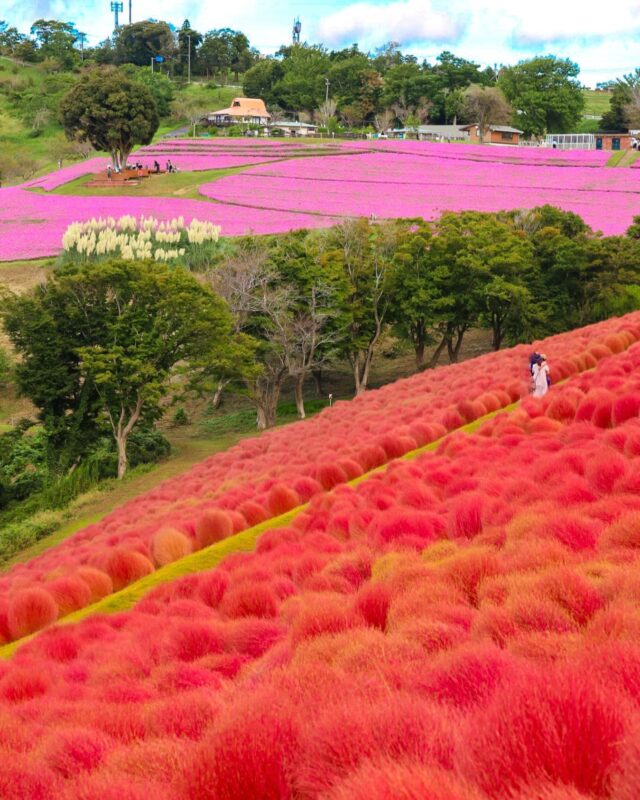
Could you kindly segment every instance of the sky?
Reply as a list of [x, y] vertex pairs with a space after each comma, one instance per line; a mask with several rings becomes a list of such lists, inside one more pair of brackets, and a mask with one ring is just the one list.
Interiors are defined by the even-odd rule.
[[[198, 31], [227, 27], [244, 31], [260, 52], [271, 53], [290, 40], [293, 21], [297, 15], [302, 23], [302, 41], [320, 43], [334, 49], [358, 42], [362, 50], [373, 50], [389, 41], [397, 41], [404, 50], [432, 62], [439, 53], [446, 49], [482, 65], [509, 64], [537, 55], [551, 53], [577, 61], [581, 68], [580, 80], [587, 86], [628, 73], [640, 65], [640, 0], [620, 0], [610, 7], [600, 0], [417, 0], [301, 0], [294, 2], [283, 0], [236, 0], [232, 3], [204, 3], [200, 0], [132, 0], [132, 20], [136, 21], [149, 18], [163, 19], [179, 26], [186, 17]], [[89, 44], [95, 44], [112, 32], [113, 22], [109, 0], [3, 0], [0, 6], [0, 18], [26, 32], [35, 19], [43, 17], [71, 21], [88, 34]], [[128, 18], [128, 0], [124, 0], [126, 22]]]

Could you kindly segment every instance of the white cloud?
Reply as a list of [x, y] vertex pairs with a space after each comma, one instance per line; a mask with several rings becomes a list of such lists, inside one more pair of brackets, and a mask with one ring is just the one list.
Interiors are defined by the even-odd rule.
[[538, 0], [534, 3], [515, 4], [509, 0], [486, 0], [482, 8], [476, 7], [475, 15], [491, 24], [491, 20], [501, 17], [511, 29], [511, 41], [516, 48], [542, 46], [557, 43], [579, 42], [584, 43], [602, 41], [612, 37], [630, 36], [640, 31], [640, 0], [619, 0], [614, 13], [604, 13], [601, 0]]
[[397, 0], [384, 5], [367, 2], [359, 2], [345, 7], [321, 19], [314, 32], [317, 39], [330, 46], [336, 46], [347, 43], [358, 42], [365, 47], [390, 41], [397, 41], [405, 45], [418, 42], [456, 42], [464, 32], [465, 24], [461, 15], [446, 13], [435, 8], [431, 0]]

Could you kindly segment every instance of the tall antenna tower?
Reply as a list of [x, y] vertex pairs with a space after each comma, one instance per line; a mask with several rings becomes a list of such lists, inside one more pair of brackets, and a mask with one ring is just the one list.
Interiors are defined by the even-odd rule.
[[114, 15], [114, 28], [116, 31], [119, 27], [119, 13], [123, 12], [123, 2], [119, 2], [112, 0], [110, 4], [110, 8]]
[[299, 44], [300, 42], [301, 26], [302, 28], [300, 19], [297, 16], [293, 24], [292, 36], [292, 40], [293, 44]]
[[133, 24], [132, 23], [132, 0], [129, 0], [129, 25]]

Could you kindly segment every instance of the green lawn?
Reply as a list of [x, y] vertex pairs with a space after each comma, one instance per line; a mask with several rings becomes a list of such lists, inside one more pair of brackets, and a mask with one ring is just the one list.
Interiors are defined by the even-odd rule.
[[608, 92], [592, 90], [593, 89], [584, 89], [583, 94], [585, 101], [585, 107], [583, 113], [589, 115], [596, 115], [601, 116], [610, 110], [610, 102], [611, 94]]
[[126, 185], [118, 182], [112, 187], [94, 187], [86, 185], [94, 178], [90, 176], [83, 176], [57, 188], [52, 193], [64, 195], [97, 196], [121, 196], [126, 195], [151, 197], [178, 197], [208, 201], [209, 199], [199, 193], [199, 185], [241, 172], [249, 167], [236, 167], [236, 168], [154, 175], [142, 180], [136, 185]]

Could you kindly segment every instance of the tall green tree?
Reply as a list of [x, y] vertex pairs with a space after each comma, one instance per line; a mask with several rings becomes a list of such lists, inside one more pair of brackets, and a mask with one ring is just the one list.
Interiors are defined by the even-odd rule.
[[580, 71], [578, 65], [568, 59], [561, 59], [552, 55], [538, 57], [520, 62], [514, 66], [504, 68], [500, 73], [498, 86], [516, 111], [514, 122], [518, 127], [522, 128], [527, 136], [533, 135], [540, 136], [547, 132], [565, 132], [573, 130], [580, 120], [584, 105], [584, 99], [578, 77]]
[[159, 124], [157, 107], [151, 93], [146, 87], [123, 76], [119, 70], [113, 67], [104, 67], [91, 70], [83, 74], [76, 85], [67, 93], [60, 103], [60, 119], [68, 138], [90, 142], [95, 149], [110, 152], [115, 167], [124, 168], [134, 145], [149, 144]]
[[392, 276], [400, 233], [399, 225], [393, 221], [372, 225], [365, 219], [344, 221], [329, 231], [322, 245], [324, 251], [322, 257], [328, 269], [337, 269], [341, 272], [345, 287], [344, 302], [344, 339], [339, 352], [348, 359], [352, 369], [356, 396], [367, 390], [372, 362], [381, 337], [390, 320]]
[[55, 20], [39, 19], [33, 23], [30, 31], [38, 46], [40, 59], [55, 59], [63, 70], [71, 69], [79, 60], [79, 55], [74, 46], [78, 38], [78, 32], [72, 23]]
[[172, 376], [178, 364], [195, 360], [224, 361], [233, 339], [231, 318], [226, 304], [185, 270], [151, 262], [113, 261], [94, 264], [72, 265], [57, 270], [46, 283], [26, 295], [7, 297], [4, 309], [4, 325], [21, 358], [16, 370], [17, 384], [39, 410], [44, 427], [54, 445], [75, 461], [85, 453], [92, 439], [107, 428], [111, 432], [118, 450], [118, 478], [124, 477], [127, 467], [127, 441], [136, 425], [155, 422], [162, 414], [161, 401], [170, 392]]
[[160, 21], [145, 20], [120, 27], [114, 36], [115, 63], [121, 64], [130, 63], [140, 66], [150, 66], [152, 58], [159, 56], [165, 59], [169, 59], [174, 55], [175, 47], [173, 32], [166, 22]]
[[640, 68], [636, 68], [634, 72], [630, 73], [615, 81], [611, 87], [610, 110], [604, 114], [601, 120], [601, 126], [602, 130], [621, 131], [627, 131], [630, 125], [629, 108], [640, 96]]

